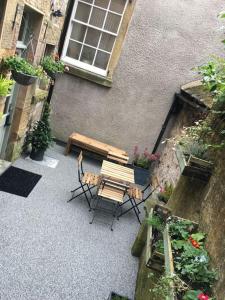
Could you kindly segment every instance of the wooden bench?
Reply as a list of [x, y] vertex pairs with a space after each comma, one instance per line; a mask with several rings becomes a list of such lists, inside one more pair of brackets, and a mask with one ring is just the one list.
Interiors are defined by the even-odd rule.
[[127, 164], [129, 159], [128, 155], [125, 151], [109, 145], [98, 141], [94, 139], [85, 136], [78, 133], [72, 133], [69, 138], [68, 141], [65, 153], [65, 155], [69, 155], [67, 154], [70, 153], [72, 146], [73, 145], [77, 146], [81, 148], [101, 155], [108, 158], [109, 159], [116, 161], [119, 163]]

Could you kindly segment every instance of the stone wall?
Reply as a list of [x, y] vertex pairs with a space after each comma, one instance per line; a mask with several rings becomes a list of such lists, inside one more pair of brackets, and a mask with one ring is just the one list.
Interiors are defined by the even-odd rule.
[[[38, 19], [34, 28], [34, 45], [35, 51], [34, 55], [29, 53], [28, 58], [31, 63], [38, 64], [43, 56], [44, 54], [46, 44], [51, 44], [57, 48], [64, 20], [64, 17], [60, 18], [55, 18], [51, 16], [50, 1], [44, 0], [38, 1], [30, 0], [24, 1], [8, 0], [6, 3], [6, 7], [2, 29], [0, 43], [0, 60], [5, 57], [14, 54], [16, 49], [16, 41], [17, 43], [23, 13], [25, 8], [28, 8], [33, 11], [39, 19]], [[6, 139], [7, 147], [6, 152], [1, 155], [9, 160], [17, 158], [20, 153], [21, 146], [23, 143], [24, 137], [28, 127], [31, 122], [37, 120], [37, 116], [40, 116], [40, 110], [41, 104], [33, 105], [32, 102], [33, 97], [37, 97], [38, 91], [38, 87], [35, 83], [34, 85], [27, 87], [20, 86], [17, 94], [13, 118], [9, 138]], [[56, 3], [56, 8], [61, 8], [61, 1], [59, 0]], [[64, 13], [66, 7], [62, 8]], [[44, 96], [47, 97], [47, 91]], [[44, 99], [41, 95], [41, 99], [44, 100]], [[66, 6], [67, 1], [64, 2]], [[13, 21], [15, 22], [13, 27]]]
[[137, 0], [132, 19], [124, 43], [119, 62], [114, 72], [112, 88], [107, 88], [77, 77], [67, 74], [57, 81], [52, 99], [53, 109], [52, 124], [55, 136], [62, 141], [66, 141], [71, 132], [76, 131], [99, 140], [127, 150], [131, 155], [134, 145], [139, 145], [143, 149], [147, 147], [152, 150], [172, 102], [174, 93], [178, 90], [180, 85], [193, 79], [193, 73], [191, 69], [207, 60], [210, 54], [222, 51], [223, 46], [218, 50], [221, 40], [217, 18], [218, 12], [222, 9], [224, 4], [222, 0], [214, 2], [210, 0], [202, 1], [194, 0], [182, 1], [176, 0], [172, 1], [158, 0], [149, 1]]

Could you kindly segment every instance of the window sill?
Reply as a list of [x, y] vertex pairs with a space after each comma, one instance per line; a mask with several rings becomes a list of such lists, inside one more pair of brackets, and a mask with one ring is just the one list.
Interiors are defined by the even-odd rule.
[[101, 76], [97, 74], [95, 74], [89, 71], [83, 69], [77, 68], [73, 66], [73, 67], [69, 65], [69, 71], [64, 72], [67, 73], [90, 81], [103, 86], [108, 87], [112, 87], [112, 78], [106, 77]]

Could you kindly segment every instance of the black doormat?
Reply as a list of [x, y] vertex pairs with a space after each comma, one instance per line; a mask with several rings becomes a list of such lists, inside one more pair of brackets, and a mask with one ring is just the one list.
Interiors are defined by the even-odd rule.
[[19, 168], [11, 166], [0, 176], [0, 191], [2, 191], [20, 196], [24, 197], [28, 197], [28, 196], [38, 182], [42, 176], [31, 172], [29, 172]]

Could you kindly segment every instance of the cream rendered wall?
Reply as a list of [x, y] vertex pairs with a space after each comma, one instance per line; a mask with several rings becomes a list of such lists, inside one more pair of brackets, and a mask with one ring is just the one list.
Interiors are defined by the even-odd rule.
[[215, 1], [209, 0], [137, 0], [133, 16], [124, 44], [121, 56], [113, 77], [113, 88], [107, 88], [65, 73], [56, 83], [52, 100], [53, 111], [52, 116], [52, 123], [54, 134], [58, 139], [66, 141], [71, 132], [75, 131], [127, 150], [131, 155], [134, 145], [146, 146], [152, 150], [172, 102], [174, 93], [178, 90], [179, 86], [194, 79], [192, 68], [206, 61], [212, 53], [222, 54], [223, 48], [221, 43], [222, 33], [218, 29], [221, 25], [217, 19], [217, 14], [223, 9], [224, 1], [220, 0]]

